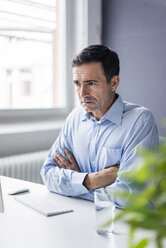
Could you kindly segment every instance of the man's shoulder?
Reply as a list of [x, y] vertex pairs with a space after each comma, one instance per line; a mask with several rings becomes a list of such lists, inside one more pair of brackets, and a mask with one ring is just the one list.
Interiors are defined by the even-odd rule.
[[79, 119], [83, 118], [83, 113], [84, 115], [82, 108], [80, 107], [75, 107], [69, 114], [67, 118], [67, 120], [73, 120], [71, 119], [76, 120], [81, 120]]
[[74, 108], [68, 115], [65, 121], [63, 128], [65, 130], [70, 130], [70, 131], [74, 129], [76, 128], [74, 127], [78, 127], [81, 120], [82, 112], [81, 108], [77, 107], [78, 108]]
[[123, 101], [124, 103], [124, 115], [126, 115], [126, 117], [130, 117], [136, 119], [140, 119], [145, 120], [153, 118], [152, 112], [147, 108], [138, 104], [133, 103], [131, 102]]
[[123, 100], [124, 106], [124, 112], [128, 112], [132, 111], [130, 112], [135, 112], [139, 114], [140, 113], [151, 113], [151, 111], [147, 108], [141, 105], [135, 103], [124, 101]]

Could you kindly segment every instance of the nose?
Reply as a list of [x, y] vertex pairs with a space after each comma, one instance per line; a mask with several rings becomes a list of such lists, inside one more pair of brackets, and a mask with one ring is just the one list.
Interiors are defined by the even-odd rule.
[[82, 98], [88, 95], [88, 94], [87, 90], [86, 85], [81, 85], [80, 87], [79, 94], [80, 98]]

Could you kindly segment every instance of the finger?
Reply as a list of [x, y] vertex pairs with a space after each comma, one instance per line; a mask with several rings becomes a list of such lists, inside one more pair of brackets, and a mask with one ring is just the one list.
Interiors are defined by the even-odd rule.
[[58, 158], [61, 162], [63, 164], [68, 168], [72, 167], [71, 166], [71, 164], [67, 161], [69, 160], [67, 160], [62, 156], [60, 155]]
[[66, 167], [61, 161], [58, 157], [55, 157], [56, 165], [57, 166], [60, 168], [62, 168], [66, 169]]
[[59, 164], [61, 164], [59, 165], [64, 167], [65, 165], [65, 168], [70, 169], [71, 169], [71, 165], [68, 161], [68, 160], [65, 159], [61, 154], [57, 153], [55, 155], [55, 159], [57, 159]]
[[72, 163], [76, 163], [75, 159], [70, 151], [66, 148], [64, 150], [68, 158], [71, 163], [72, 165]]
[[74, 170], [78, 172], [80, 172], [80, 169], [74, 157], [70, 151], [66, 148], [64, 150], [71, 164], [70, 165], [70, 169]]

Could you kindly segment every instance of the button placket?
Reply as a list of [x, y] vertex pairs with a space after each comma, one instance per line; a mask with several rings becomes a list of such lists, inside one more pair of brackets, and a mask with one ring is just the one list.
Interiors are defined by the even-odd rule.
[[96, 145], [98, 137], [99, 129], [100, 127], [98, 123], [96, 121], [93, 126], [93, 129], [91, 143], [90, 148], [91, 160], [92, 158], [91, 162], [93, 166], [95, 165], [96, 161], [95, 162], [96, 158], [96, 154], [97, 156], [96, 152], [97, 154]]

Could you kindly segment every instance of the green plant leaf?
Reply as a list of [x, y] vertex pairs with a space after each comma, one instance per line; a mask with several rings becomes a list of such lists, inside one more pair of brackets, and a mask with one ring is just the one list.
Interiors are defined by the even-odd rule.
[[146, 247], [148, 243], [148, 239], [141, 239], [136, 245], [133, 241], [134, 234], [137, 229], [141, 228], [154, 231], [156, 234], [156, 243], [158, 248], [162, 248], [162, 239], [166, 238], [166, 142], [152, 150], [140, 150], [139, 153], [142, 158], [143, 163], [139, 170], [124, 174], [124, 179], [128, 182], [132, 183], [134, 193], [131, 195], [125, 193], [120, 195], [121, 198], [127, 200], [126, 209], [121, 212], [115, 219], [116, 220], [123, 218], [130, 226], [130, 248], [141, 248]]
[[144, 248], [148, 245], [149, 241], [149, 240], [150, 239], [146, 238], [141, 240], [135, 245], [135, 248]]

